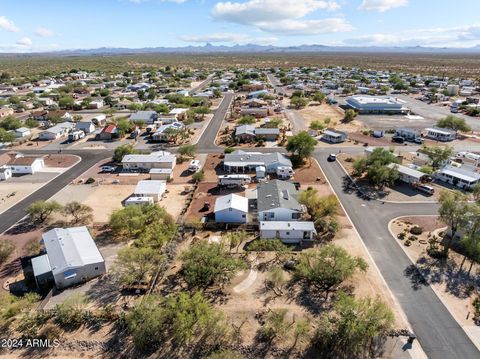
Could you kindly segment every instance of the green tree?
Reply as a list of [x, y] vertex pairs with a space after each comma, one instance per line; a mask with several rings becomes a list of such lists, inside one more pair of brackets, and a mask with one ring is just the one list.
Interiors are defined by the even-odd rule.
[[5, 129], [1, 128], [0, 129], [0, 142], [9, 143], [13, 143], [15, 140], [15, 134], [12, 132], [6, 131]]
[[145, 204], [147, 205], [133, 206], [128, 206], [122, 209], [117, 210], [112, 213], [109, 220], [109, 226], [113, 235], [118, 238], [126, 238], [130, 239], [135, 238], [139, 238], [142, 234], [144, 235], [150, 233], [149, 227], [157, 224], [160, 226], [156, 228], [158, 234], [166, 237], [170, 239], [173, 234], [176, 230], [175, 220], [167, 213], [165, 209], [153, 204]]
[[472, 192], [474, 200], [478, 202], [480, 201], [480, 183], [477, 183], [473, 188]]
[[136, 152], [132, 145], [130, 144], [125, 144], [120, 146], [119, 146], [115, 149], [113, 157], [112, 156], [113, 161], [114, 161], [118, 163], [122, 161], [123, 157], [126, 155], [133, 154]]
[[58, 202], [54, 201], [46, 201], [40, 200], [32, 203], [26, 210], [27, 214], [33, 222], [40, 223], [40, 224], [44, 223], [51, 218], [52, 214], [56, 212], [60, 212], [62, 210], [62, 206]]
[[6, 239], [4, 240], [0, 240], [0, 265], [2, 265], [8, 258], [13, 252], [15, 250], [15, 246], [11, 240]]
[[199, 339], [202, 346], [215, 345], [221, 345], [229, 340], [229, 332], [223, 314], [217, 310], [198, 292], [191, 296], [187, 293], [183, 292], [166, 297], [157, 295], [147, 295], [126, 317], [126, 323], [137, 349], [144, 352], [152, 352], [169, 341], [178, 346], [188, 345]]
[[398, 159], [391, 151], [381, 148], [377, 148], [365, 158], [358, 159], [353, 164], [354, 176], [362, 176], [364, 173], [369, 181], [380, 189], [383, 189], [384, 186], [393, 184], [397, 180], [399, 176], [397, 168], [395, 166], [389, 167], [388, 165], [392, 163], [398, 163]]
[[318, 120], [313, 120], [315, 121], [312, 121], [309, 127], [311, 129], [317, 131], [323, 130], [325, 127], [322, 123], [322, 122]]
[[330, 292], [334, 290], [342, 283], [349, 278], [358, 270], [365, 272], [369, 266], [362, 258], [350, 256], [346, 250], [340, 247], [333, 245], [328, 245], [317, 249], [310, 249], [305, 251], [300, 254], [299, 262], [296, 268], [295, 273], [296, 278], [308, 284], [325, 293], [327, 297]]
[[75, 104], [75, 100], [73, 97], [69, 96], [66, 96], [61, 98], [60, 99], [58, 103], [58, 104], [61, 109], [65, 109], [70, 110], [74, 108]]
[[267, 315], [265, 319], [265, 325], [259, 330], [263, 338], [270, 343], [274, 342], [276, 340], [281, 340], [285, 338], [289, 332], [291, 326], [287, 319], [288, 309], [282, 308], [277, 308], [271, 310]]
[[348, 123], [354, 120], [357, 115], [356, 111], [355, 111], [352, 109], [346, 109], [344, 115], [343, 122]]
[[93, 220], [93, 209], [89, 206], [81, 203], [77, 201], [68, 202], [64, 207], [63, 211], [65, 215], [73, 217], [73, 224], [87, 224]]
[[126, 118], [121, 118], [116, 121], [117, 131], [117, 135], [119, 138], [123, 138], [125, 135], [125, 134], [130, 132], [133, 130], [134, 124]]
[[202, 170], [198, 171], [192, 175], [192, 180], [196, 183], [202, 182], [204, 180], [205, 176], [204, 172], [205, 171]]
[[195, 156], [196, 150], [196, 145], [191, 144], [187, 144], [187, 145], [180, 146], [178, 149], [178, 153], [182, 156], [193, 158]]
[[246, 116], [242, 116], [237, 122], [239, 125], [243, 125], [254, 124], [256, 121], [254, 117], [250, 115], [244, 115]]
[[423, 146], [421, 151], [429, 157], [431, 161], [431, 164], [434, 169], [439, 169], [440, 165], [449, 159], [453, 154], [453, 147], [447, 146]]
[[444, 248], [443, 256], [447, 257], [453, 240], [455, 237], [459, 228], [465, 224], [467, 207], [466, 205], [467, 199], [465, 195], [458, 191], [443, 191], [440, 195], [439, 202], [440, 206], [438, 212], [441, 220], [449, 226], [450, 230], [450, 235], [445, 238], [443, 242]]
[[307, 106], [309, 100], [303, 97], [295, 96], [291, 98], [290, 103], [293, 107], [294, 106], [297, 110]]
[[317, 141], [309, 135], [306, 131], [302, 131], [296, 135], [289, 138], [287, 144], [286, 149], [296, 157], [299, 163], [301, 163], [307, 158], [311, 155], [315, 148]]
[[30, 128], [34, 128], [38, 127], [38, 121], [37, 121], [32, 118], [30, 118], [25, 121], [25, 125]]
[[22, 127], [22, 123], [20, 120], [13, 116], [7, 116], [0, 121], [0, 127], [8, 131], [13, 130], [15, 130], [21, 127]]
[[317, 102], [321, 104], [325, 100], [326, 96], [324, 93], [320, 92], [315, 92], [315, 93], [312, 98], [313, 100], [313, 101]]
[[466, 123], [465, 119], [457, 117], [453, 115], [449, 115], [444, 118], [439, 120], [438, 120], [436, 125], [441, 128], [448, 128], [453, 130], [457, 132], [460, 131], [465, 132], [469, 132], [472, 130], [470, 126]]
[[245, 267], [244, 262], [231, 256], [223, 243], [209, 243], [205, 241], [201, 241], [193, 246], [181, 256], [183, 261], [182, 270], [182, 274], [185, 280], [191, 288], [207, 288], [214, 285], [218, 285], [222, 286], [230, 280], [235, 274], [239, 270]]
[[227, 233], [225, 237], [228, 242], [230, 246], [230, 251], [234, 248], [236, 249], [236, 253], [238, 253], [239, 246], [245, 241], [246, 241], [248, 237], [248, 233], [247, 232], [243, 230], [238, 230], [240, 231], [231, 231]]
[[319, 351], [318, 355], [322, 357], [326, 356], [334, 358], [359, 358], [371, 355], [375, 339], [384, 336], [391, 330], [394, 323], [394, 316], [390, 309], [379, 299], [364, 298], [356, 299], [341, 292], [339, 298], [335, 304], [333, 310], [325, 313], [321, 317], [314, 341], [316, 346]]
[[121, 284], [126, 286], [148, 282], [158, 269], [160, 265], [164, 262], [164, 258], [157, 249], [146, 247], [138, 247], [133, 245], [120, 249], [118, 252], [113, 271]]

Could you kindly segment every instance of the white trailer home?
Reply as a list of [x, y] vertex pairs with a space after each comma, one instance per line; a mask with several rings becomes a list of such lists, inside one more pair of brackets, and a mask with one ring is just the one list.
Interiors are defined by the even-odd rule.
[[414, 169], [401, 165], [393, 163], [392, 163], [387, 166], [390, 168], [396, 168], [399, 174], [399, 180], [408, 184], [411, 184], [425, 182], [431, 177], [424, 173]]
[[55, 228], [43, 234], [43, 241], [46, 251], [46, 255], [35, 258], [40, 258], [35, 265], [32, 260], [33, 269], [35, 278], [50, 272], [53, 276], [55, 286], [60, 289], [81, 283], [104, 274], [106, 271], [105, 261], [97, 247], [87, 228], [83, 225], [82, 227], [64, 228]]
[[259, 226], [260, 232], [260, 237], [266, 239], [279, 239], [285, 243], [301, 243], [314, 241], [317, 233], [314, 226], [314, 223], [309, 221], [261, 221]]
[[456, 132], [450, 129], [433, 127], [434, 128], [427, 128], [425, 129], [426, 135], [428, 138], [443, 142], [452, 141], [456, 138]]

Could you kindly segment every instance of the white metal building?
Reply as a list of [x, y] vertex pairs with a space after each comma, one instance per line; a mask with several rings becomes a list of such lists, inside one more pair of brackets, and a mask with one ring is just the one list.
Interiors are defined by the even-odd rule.
[[[55, 228], [43, 234], [43, 240], [47, 254], [36, 266], [32, 260], [33, 269], [35, 277], [44, 273], [44, 266], [46, 259], [53, 275], [56, 287], [60, 289], [68, 287], [89, 280], [105, 273], [106, 272], [105, 261], [97, 247], [87, 228], [84, 226], [81, 227], [65, 228]], [[43, 263], [42, 268], [39, 265]]]
[[232, 194], [228, 194], [230, 195], [223, 196], [216, 199], [214, 211], [215, 217], [215, 221], [219, 223], [247, 223], [248, 207], [248, 199], [244, 197], [238, 195]]
[[166, 182], [161, 180], [143, 180], [138, 182], [136, 187], [134, 191], [134, 197], [149, 197], [153, 199], [153, 202], [157, 202], [160, 201], [166, 189]]

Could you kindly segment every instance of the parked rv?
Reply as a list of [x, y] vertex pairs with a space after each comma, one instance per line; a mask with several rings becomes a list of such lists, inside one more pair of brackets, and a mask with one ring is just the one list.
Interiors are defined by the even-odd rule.
[[225, 175], [219, 176], [219, 186], [232, 187], [238, 187], [242, 186], [247, 185], [251, 183], [251, 179], [249, 175], [237, 174], [234, 174], [230, 175]]
[[189, 165], [188, 170], [190, 172], [196, 172], [200, 170], [200, 161], [198, 160], [192, 160]]

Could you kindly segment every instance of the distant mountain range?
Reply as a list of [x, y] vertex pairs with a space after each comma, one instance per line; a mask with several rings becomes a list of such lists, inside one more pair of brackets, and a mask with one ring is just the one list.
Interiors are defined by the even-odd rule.
[[77, 49], [46, 52], [25, 53], [21, 54], [13, 53], [2, 53], [0, 56], [33, 56], [43, 55], [66, 56], [118, 55], [129, 54], [189, 54], [242, 53], [345, 53], [371, 53], [426, 54], [480, 54], [480, 44], [474, 47], [466, 48], [451, 48], [445, 47], [441, 48], [416, 46], [412, 47], [378, 46], [336, 46], [314, 45], [304, 45], [284, 47], [269, 45], [262, 45], [250, 44], [229, 46], [221, 45], [213, 45], [209, 43], [203, 46], [167, 47], [125, 48], [109, 48], [105, 47], [93, 49]]

